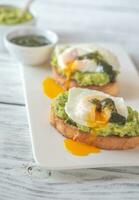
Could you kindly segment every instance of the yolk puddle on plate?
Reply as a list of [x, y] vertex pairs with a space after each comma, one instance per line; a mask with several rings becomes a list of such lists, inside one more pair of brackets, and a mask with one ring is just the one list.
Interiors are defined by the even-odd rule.
[[70, 139], [65, 139], [64, 141], [64, 145], [67, 150], [72, 154], [78, 156], [85, 156], [91, 153], [99, 153], [100, 151], [100, 149], [96, 147], [82, 143], [74, 141]]
[[64, 90], [53, 78], [49, 77], [48, 77], [44, 80], [43, 81], [43, 88], [44, 94], [48, 96], [50, 98], [54, 98], [59, 94], [63, 92], [64, 92]]
[[[43, 90], [45, 95], [46, 95], [50, 98], [54, 98], [59, 94], [63, 92], [64, 92], [64, 90], [53, 78], [49, 77], [48, 77], [44, 80], [43, 81]], [[72, 62], [68, 62], [64, 71], [65, 71], [66, 79], [64, 85], [65, 90], [68, 90], [69, 89], [71, 77], [75, 69], [76, 62], [74, 61], [70, 61]]]

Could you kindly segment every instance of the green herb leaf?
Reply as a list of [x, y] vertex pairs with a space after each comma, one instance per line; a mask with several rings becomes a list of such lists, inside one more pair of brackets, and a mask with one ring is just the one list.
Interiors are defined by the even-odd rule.
[[106, 98], [101, 101], [102, 109], [108, 108], [109, 110], [113, 112], [117, 112], [117, 110], [115, 104], [113, 100], [109, 98]]
[[124, 125], [126, 122], [126, 118], [125, 117], [121, 115], [116, 112], [113, 112], [112, 114], [111, 112], [111, 116], [109, 122], [114, 123], [116, 123], [120, 125]]
[[89, 53], [78, 57], [79, 60], [87, 59], [91, 59], [95, 61], [97, 64], [97, 65], [101, 65], [103, 69], [103, 72], [105, 72], [109, 75], [110, 79], [111, 82], [115, 81], [116, 76], [117, 74], [113, 69], [112, 65], [111, 65], [107, 62], [106, 62], [101, 54], [97, 51], [91, 53]]
[[88, 101], [96, 106], [96, 110], [99, 112], [101, 112], [101, 106], [102, 108], [101, 104], [100, 100], [99, 100], [96, 98], [90, 100]]

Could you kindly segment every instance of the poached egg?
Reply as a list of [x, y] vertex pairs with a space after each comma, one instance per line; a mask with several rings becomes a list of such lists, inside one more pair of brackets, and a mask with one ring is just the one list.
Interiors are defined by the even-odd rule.
[[86, 126], [91, 128], [106, 124], [108, 121], [107, 116], [105, 117], [104, 115], [96, 117], [96, 122], [93, 118], [94, 113], [95, 115], [95, 111], [93, 105], [90, 101], [91, 99], [95, 99], [102, 100], [108, 98], [112, 99], [114, 103], [118, 113], [126, 118], [127, 118], [128, 112], [127, 107], [125, 103], [123, 98], [119, 97], [114, 97], [107, 94], [99, 91], [86, 89], [78, 88], [73, 88], [69, 90], [68, 100], [65, 106], [65, 111], [70, 118], [75, 122], [81, 125]]
[[93, 72], [102, 71], [102, 66], [97, 65], [97, 64], [94, 60], [86, 59], [78, 60], [78, 57], [90, 53], [96, 52], [96, 51], [100, 53], [100, 54], [106, 62], [113, 66], [114, 69], [119, 69], [119, 63], [117, 58], [113, 53], [106, 49], [102, 47], [96, 46], [95, 45], [87, 47], [88, 46], [82, 47], [84, 46], [75, 45], [77, 46], [74, 46], [67, 48], [61, 52], [60, 53], [57, 47], [56, 52], [56, 54], [58, 62], [59, 68], [62, 70], [66, 70], [64, 69], [70, 68], [69, 65], [70, 62], [70, 67], [72, 62], [73, 66], [74, 69], [71, 70], [75, 71], [76, 70], [84, 72]]
[[65, 83], [64, 85], [66, 89], [69, 89], [70, 82], [72, 75], [75, 71], [86, 72], [103, 72], [103, 66], [100, 65], [102, 64], [95, 63], [97, 62], [93, 59], [89, 59], [87, 58], [79, 59], [80, 56], [88, 55], [86, 54], [98, 52], [102, 58], [116, 70], [120, 69], [119, 68], [119, 63], [117, 59], [114, 54], [102, 47], [97, 46], [93, 45], [92, 46], [78, 45], [74, 45], [74, 46], [66, 48], [61, 52], [58, 46], [55, 51], [58, 63], [59, 70], [63, 71], [65, 73], [66, 79]]

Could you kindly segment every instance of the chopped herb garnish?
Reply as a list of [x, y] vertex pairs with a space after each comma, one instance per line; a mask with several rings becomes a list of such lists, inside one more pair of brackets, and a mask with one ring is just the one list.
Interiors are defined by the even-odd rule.
[[114, 70], [113, 69], [112, 65], [111, 65], [105, 61], [103, 60], [101, 60], [101, 62], [100, 60], [98, 64], [102, 66], [103, 67], [103, 71], [107, 73], [109, 75], [111, 82], [114, 82], [116, 77], [116, 74]]
[[97, 98], [95, 98], [88, 101], [96, 106], [96, 110], [99, 112], [101, 112], [102, 108], [101, 103]]
[[106, 107], [113, 112], [117, 112], [117, 110], [115, 106], [115, 104], [113, 100], [109, 98], [106, 98], [101, 101], [102, 109], [106, 108]]
[[126, 118], [123, 116], [119, 114], [118, 114], [115, 104], [113, 100], [109, 98], [106, 98], [102, 100], [101, 101], [96, 98], [94, 99], [89, 100], [89, 102], [90, 102], [96, 106], [96, 111], [100, 112], [104, 112], [103, 111], [107, 113], [111, 113], [110, 114], [109, 122], [114, 123], [116, 123], [120, 125], [124, 125], [126, 122]]
[[89, 59], [92, 60], [90, 59], [95, 60], [96, 63], [98, 63], [98, 61], [103, 59], [103, 58], [99, 53], [98, 51], [94, 51], [96, 52], [92, 52], [81, 56], [78, 56], [78, 59], [81, 60], [85, 59]]
[[111, 83], [112, 82], [114, 82], [116, 77], [116, 73], [113, 69], [112, 65], [111, 65], [107, 62], [106, 62], [101, 54], [97, 51], [95, 52], [90, 53], [80, 56], [78, 56], [78, 59], [81, 60], [86, 59], [90, 59], [94, 60], [97, 64], [97, 65], [101, 65], [103, 69], [103, 72], [105, 72], [109, 75]]
[[111, 115], [110, 120], [109, 118], [109, 122], [114, 123], [116, 123], [120, 125], [124, 125], [126, 122], [126, 118], [125, 117], [121, 115], [116, 112], [112, 112]]

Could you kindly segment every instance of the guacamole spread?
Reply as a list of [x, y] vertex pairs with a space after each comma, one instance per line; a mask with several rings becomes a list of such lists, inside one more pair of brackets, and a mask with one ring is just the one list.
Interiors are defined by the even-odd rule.
[[[107, 136], [114, 135], [122, 137], [127, 136], [139, 136], [139, 114], [136, 110], [135, 112], [131, 107], [128, 107], [128, 116], [125, 124], [121, 125], [114, 123], [109, 123], [104, 127], [99, 128], [95, 128], [95, 131], [97, 135], [102, 136]], [[68, 92], [63, 92], [65, 93], [60, 94], [53, 103], [52, 106], [55, 113], [59, 118], [65, 121], [65, 123], [75, 126], [88, 134], [91, 132], [91, 128], [84, 126], [79, 125], [69, 118], [65, 111], [65, 105], [68, 99]]]
[[[112, 72], [111, 73], [113, 77], [111, 77], [111, 76], [108, 72], [108, 70], [107, 69], [111, 66], [107, 66], [105, 62], [105, 67], [106, 69], [102, 72], [85, 72], [75, 71], [72, 75], [71, 79], [76, 81], [77, 82], [79, 86], [92, 86], [90, 85], [98, 86], [102, 86], [114, 81], [115, 81], [116, 77], [117, 77], [118, 71], [112, 70]], [[63, 76], [65, 76], [64, 71], [59, 69], [58, 64], [57, 58], [55, 54], [55, 52], [52, 57], [51, 62], [52, 66], [56, 68], [57, 72]]]
[[107, 73], [103, 72], [93, 72], [95, 73], [87, 72], [83, 72], [85, 73], [81, 72], [78, 71], [74, 73], [72, 77], [72, 79], [76, 81], [77, 82], [79, 86], [88, 86], [92, 85], [101, 86], [108, 84], [110, 81], [110, 79]]
[[33, 17], [31, 13], [27, 11], [25, 13], [21, 18], [20, 16], [20, 12], [21, 12], [19, 8], [7, 6], [0, 6], [0, 24], [10, 25], [19, 24], [26, 22], [32, 19]]

